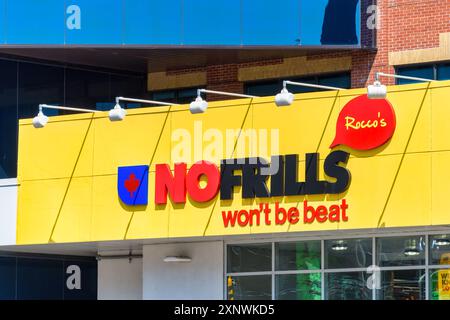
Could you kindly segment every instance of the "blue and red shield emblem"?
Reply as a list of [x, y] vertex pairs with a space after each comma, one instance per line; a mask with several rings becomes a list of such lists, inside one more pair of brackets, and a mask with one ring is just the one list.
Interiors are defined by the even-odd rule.
[[141, 205], [148, 205], [148, 177], [149, 165], [140, 165], [138, 166], [127, 166], [118, 168], [118, 192], [120, 200], [126, 205], [132, 206]]

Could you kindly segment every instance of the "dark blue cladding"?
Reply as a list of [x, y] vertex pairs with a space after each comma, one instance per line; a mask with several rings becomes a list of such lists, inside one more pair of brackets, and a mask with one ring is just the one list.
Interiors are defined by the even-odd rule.
[[361, 10], [359, 0], [288, 0], [284, 1], [270, 0], [263, 1], [247, 0], [170, 0], [166, 1], [156, 0], [47, 0], [43, 1], [29, 0], [0, 0], [0, 44], [15, 45], [60, 45], [64, 46], [79, 45], [110, 45], [115, 46], [130, 45], [175, 46], [312, 46], [333, 45], [360, 46]]
[[56, 256], [40, 256], [36, 255], [18, 256], [10, 254], [9, 256], [0, 256], [0, 300], [70, 300], [74, 299], [81, 300], [93, 300], [97, 299], [97, 261], [93, 258]]

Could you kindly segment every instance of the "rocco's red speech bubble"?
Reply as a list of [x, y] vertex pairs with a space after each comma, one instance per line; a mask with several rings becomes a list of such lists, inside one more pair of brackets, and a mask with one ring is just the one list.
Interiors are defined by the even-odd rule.
[[395, 130], [396, 124], [395, 112], [391, 104], [386, 99], [370, 99], [364, 94], [353, 99], [344, 106], [339, 115], [336, 128], [336, 134], [333, 142], [329, 148], [332, 148], [338, 145], [345, 145], [356, 150], [370, 150], [378, 147], [386, 143], [392, 136]]

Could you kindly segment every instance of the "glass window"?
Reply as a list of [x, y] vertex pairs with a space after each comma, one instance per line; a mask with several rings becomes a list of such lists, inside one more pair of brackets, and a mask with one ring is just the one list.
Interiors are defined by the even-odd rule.
[[425, 299], [425, 275], [424, 270], [394, 270], [390, 271], [381, 271], [381, 289], [377, 289], [377, 299], [382, 300], [420, 300]]
[[272, 300], [271, 285], [272, 275], [257, 275], [253, 276], [227, 276], [227, 300]]
[[[351, 88], [351, 80], [350, 73], [344, 72], [346, 73], [320, 75], [304, 77], [297, 77], [286, 79], [281, 79], [248, 83], [247, 82], [244, 86], [246, 94], [258, 96], [272, 96], [278, 94], [282, 88], [282, 80], [288, 80], [312, 84], [317, 84], [345, 88]], [[293, 93], [305, 93], [310, 92], [323, 91], [323, 89], [289, 85], [288, 90]]]
[[186, 104], [191, 102], [194, 101], [197, 96], [197, 89], [182, 89], [178, 91], [178, 94], [177, 103], [182, 104]]
[[[291, 85], [287, 87], [289, 91], [295, 94], [300, 93], [306, 93], [311, 92], [322, 91], [322, 89], [309, 87], [299, 86], [293, 86]], [[294, 78], [288, 79], [295, 82], [298, 82], [310, 84], [318, 84], [318, 78], [316, 77], [304, 77], [300, 78]]]
[[345, 74], [341, 74], [325, 76], [319, 77], [318, 82], [319, 85], [330, 86], [348, 89], [351, 88], [351, 79], [350, 74], [346, 73]]
[[[37, 115], [39, 103], [40, 104], [64, 105], [64, 68], [39, 64], [25, 63], [19, 63], [19, 77], [18, 81], [19, 85], [19, 89], [18, 100], [19, 104], [18, 108], [19, 114], [19, 118], [31, 118]], [[45, 114], [49, 116], [58, 114], [58, 110], [50, 109], [46, 109]]]
[[[242, 29], [241, 25], [242, 19], [240, 8], [244, 4], [239, 0], [215, 1], [205, 0], [184, 0], [182, 23], [182, 36], [183, 45], [241, 45], [241, 40], [240, 38]], [[200, 12], [207, 12], [211, 14], [201, 14], [201, 19], [198, 18]]]
[[247, 272], [272, 271], [271, 263], [272, 259], [272, 246], [271, 242], [266, 244], [256, 244], [236, 245], [232, 245], [228, 246], [227, 255], [228, 255], [227, 268], [228, 273]]
[[[0, 135], [1, 139], [0, 148], [0, 179], [5, 178], [12, 178], [17, 176], [17, 128], [18, 124], [17, 95], [17, 63], [13, 61], [0, 60], [0, 68], [2, 75], [0, 79]], [[37, 105], [35, 111], [37, 113]]]
[[341, 272], [337, 273], [326, 273], [325, 294], [325, 298], [328, 300], [372, 300], [372, 290], [367, 287], [367, 280], [370, 275], [366, 272]]
[[94, 109], [98, 103], [105, 102], [112, 102], [112, 98], [110, 95], [110, 78], [109, 74], [83, 70], [67, 69], [66, 72], [66, 106], [73, 107], [78, 107], [90, 109]]
[[429, 260], [429, 264], [434, 265], [444, 264], [445, 265], [450, 265], [450, 235], [429, 235], [429, 251], [430, 255]]
[[450, 300], [450, 269], [429, 269], [430, 274], [429, 278], [430, 283], [430, 287], [429, 300]]
[[[405, 67], [401, 67], [397, 69], [397, 74], [400, 75], [413, 77], [417, 77], [427, 79], [434, 79], [434, 68], [431, 64], [427, 66], [421, 66]], [[402, 79], [397, 79], [397, 84], [401, 85], [403, 84], [416, 83], [419, 81]]]
[[333, 269], [342, 268], [365, 268], [372, 265], [372, 241], [371, 237], [366, 239], [349, 239], [329, 240], [325, 241], [325, 268]]
[[152, 99], [158, 101], [162, 101], [171, 103], [186, 104], [191, 102], [194, 101], [197, 96], [197, 89], [195, 88], [189, 88], [187, 89], [169, 90], [153, 92], [152, 97]]
[[283, 242], [275, 244], [275, 270], [311, 270], [320, 269], [321, 265], [321, 248], [320, 241], [313, 241], [309, 242]]
[[437, 70], [437, 80], [450, 80], [450, 64], [445, 64], [441, 65], [438, 65]]
[[290, 274], [276, 275], [275, 281], [276, 297], [277, 300], [321, 300], [321, 273], [309, 273], [307, 274]]
[[266, 81], [262, 82], [258, 82], [245, 84], [245, 90], [246, 94], [250, 95], [261, 96], [270, 96], [278, 94], [281, 90], [281, 86], [279, 81]]
[[153, 92], [153, 99], [157, 101], [171, 102], [175, 102], [176, 100], [176, 91], [174, 90], [169, 90], [165, 91]]
[[402, 266], [421, 265], [425, 264], [425, 236], [411, 236], [409, 237], [400, 237], [378, 238], [377, 241], [377, 265], [381, 267], [390, 266]]

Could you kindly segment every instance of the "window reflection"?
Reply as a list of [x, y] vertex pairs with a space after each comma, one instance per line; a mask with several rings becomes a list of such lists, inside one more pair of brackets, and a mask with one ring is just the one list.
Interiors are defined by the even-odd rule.
[[397, 237], [381, 238], [377, 239], [377, 263], [380, 267], [391, 266], [403, 266], [420, 265], [425, 264], [425, 236], [411, 236], [409, 237]]
[[338, 273], [330, 273], [326, 274], [326, 284], [325, 282], [326, 289], [325, 291], [326, 295], [326, 299], [331, 300], [372, 300], [372, 291], [367, 286], [367, 280], [370, 275], [365, 272], [340, 272]]
[[444, 265], [450, 265], [450, 235], [434, 235], [429, 237], [430, 264], [435, 265], [443, 264]]
[[310, 242], [288, 242], [276, 243], [275, 247], [276, 255], [276, 270], [309, 270], [320, 269], [321, 265], [321, 254], [320, 241], [312, 241]]
[[227, 296], [228, 300], [271, 300], [272, 295], [271, 290], [271, 275], [258, 275], [254, 276], [227, 276]]
[[325, 267], [330, 269], [343, 268], [364, 268], [372, 265], [372, 239], [369, 238], [365, 239], [347, 239], [329, 240], [325, 241]]
[[424, 270], [394, 270], [390, 271], [381, 271], [381, 289], [377, 290], [377, 298], [380, 300], [420, 300], [425, 299], [425, 274]]
[[272, 247], [271, 242], [267, 244], [259, 244], [237, 245], [232, 245], [228, 246], [227, 254], [228, 256], [227, 271], [231, 273], [242, 272], [251, 272], [270, 271], [272, 268], [271, 262], [272, 260]]
[[275, 279], [276, 295], [276, 299], [281, 300], [321, 300], [321, 273], [309, 273], [307, 274], [289, 274], [277, 275]]

